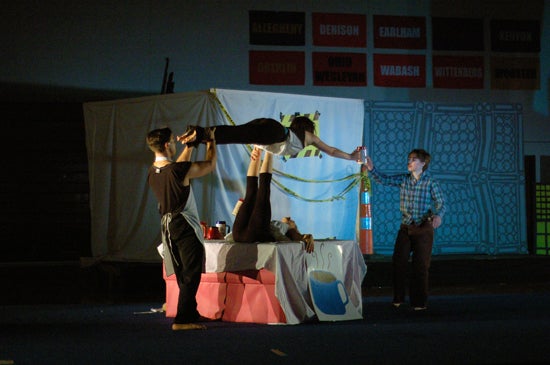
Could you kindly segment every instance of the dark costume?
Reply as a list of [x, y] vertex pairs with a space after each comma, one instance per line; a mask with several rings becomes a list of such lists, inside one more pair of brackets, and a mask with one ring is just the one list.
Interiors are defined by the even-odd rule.
[[259, 177], [255, 176], [247, 176], [247, 183], [244, 201], [237, 214], [233, 227], [232, 237], [227, 238], [236, 242], [262, 242], [289, 241], [290, 239], [285, 235], [289, 229], [288, 224], [278, 221], [271, 221], [270, 189], [272, 173], [260, 173]]
[[262, 173], [259, 177], [255, 176], [247, 176], [247, 180], [246, 191], [244, 201], [239, 210], [236, 217], [233, 228], [233, 239], [237, 242], [269, 242], [274, 240], [268, 229], [271, 219], [270, 190], [271, 174], [267, 173]]
[[[302, 141], [294, 132], [277, 121], [270, 118], [258, 118], [244, 124], [232, 126], [226, 125], [220, 125], [210, 128], [215, 128], [214, 134], [217, 145], [226, 144], [254, 144], [263, 149], [276, 155], [294, 155], [301, 151], [304, 147], [302, 135]], [[194, 127], [198, 134], [197, 141], [190, 144], [196, 144], [200, 143], [204, 135], [204, 130], [199, 127]]]
[[174, 322], [180, 324], [196, 322], [200, 316], [197, 310], [196, 295], [201, 277], [204, 255], [203, 238], [194, 197], [190, 185], [184, 187], [183, 182], [192, 162], [181, 162], [170, 164], [160, 168], [153, 166], [149, 169], [148, 182], [159, 203], [159, 211], [162, 217], [161, 222], [164, 262], [167, 276], [175, 274], [179, 288], [179, 292], [177, 312]]

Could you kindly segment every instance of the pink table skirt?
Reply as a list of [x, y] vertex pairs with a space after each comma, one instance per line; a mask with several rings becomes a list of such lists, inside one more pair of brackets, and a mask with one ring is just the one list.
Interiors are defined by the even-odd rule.
[[[275, 295], [275, 275], [266, 269], [250, 270], [235, 272], [203, 273], [197, 295], [198, 311], [202, 316], [213, 319], [219, 319], [229, 322], [270, 323], [286, 323], [285, 315], [278, 300]], [[163, 271], [163, 276], [166, 283], [166, 317], [176, 317], [179, 289], [174, 275], [167, 277]]]

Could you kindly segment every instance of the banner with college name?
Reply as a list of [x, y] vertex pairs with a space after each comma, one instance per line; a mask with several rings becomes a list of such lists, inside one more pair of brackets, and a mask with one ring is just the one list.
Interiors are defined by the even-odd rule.
[[498, 89], [523, 90], [535, 90], [540, 89], [540, 65], [538, 57], [522, 57], [518, 58], [512, 57], [496, 57], [491, 57], [491, 89]]
[[387, 54], [375, 54], [373, 59], [374, 67], [374, 85], [386, 87], [408, 87], [412, 88], [421, 87], [425, 87], [426, 83], [426, 64], [424, 55], [409, 55]]
[[312, 22], [313, 32], [312, 30], [313, 45], [318, 46], [351, 47], [361, 47], [365, 48], [367, 43], [366, 15], [360, 14], [342, 14], [320, 13], [312, 13]]
[[450, 18], [432, 17], [432, 46], [433, 50], [448, 50], [471, 51], [484, 51], [484, 42], [483, 19], [457, 18]]
[[250, 44], [255, 45], [280, 45], [301, 46], [305, 45], [305, 12], [287, 12], [265, 11], [249, 11], [249, 22]]
[[325, 52], [313, 52], [312, 57], [313, 81], [313, 85], [318, 86], [367, 86], [367, 74], [366, 69], [367, 65], [365, 53], [347, 53]]
[[249, 76], [250, 84], [265, 85], [305, 85], [305, 53], [297, 51], [249, 51]]
[[484, 88], [484, 61], [482, 56], [441, 56], [437, 55], [432, 57], [432, 78], [434, 88], [478, 89]]
[[541, 45], [540, 42], [540, 22], [536, 20], [491, 20], [490, 26], [491, 32], [491, 51], [510, 52], [531, 52], [536, 53], [540, 52]]
[[373, 24], [374, 48], [416, 49], [426, 49], [426, 24], [425, 17], [397, 16], [373, 15]]

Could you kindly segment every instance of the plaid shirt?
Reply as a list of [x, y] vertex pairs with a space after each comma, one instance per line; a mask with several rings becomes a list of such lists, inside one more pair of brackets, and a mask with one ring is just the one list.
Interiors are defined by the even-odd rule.
[[377, 183], [384, 185], [400, 187], [400, 210], [402, 214], [402, 224], [419, 224], [424, 220], [430, 217], [430, 215], [437, 215], [443, 218], [446, 210], [443, 193], [438, 182], [430, 176], [429, 171], [424, 171], [417, 181], [411, 173], [388, 176], [379, 172], [374, 168], [369, 173]]

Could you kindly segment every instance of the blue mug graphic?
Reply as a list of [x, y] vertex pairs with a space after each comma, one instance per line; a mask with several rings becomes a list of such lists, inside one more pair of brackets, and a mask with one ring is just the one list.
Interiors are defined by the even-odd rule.
[[[346, 313], [346, 305], [349, 301], [348, 295], [342, 282], [335, 277], [331, 272], [320, 270], [314, 270], [309, 273], [310, 284], [310, 288], [314, 303], [323, 313], [331, 315], [340, 315]], [[345, 294], [345, 300], [343, 297]]]

